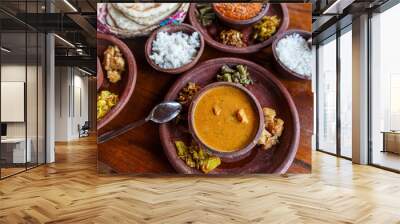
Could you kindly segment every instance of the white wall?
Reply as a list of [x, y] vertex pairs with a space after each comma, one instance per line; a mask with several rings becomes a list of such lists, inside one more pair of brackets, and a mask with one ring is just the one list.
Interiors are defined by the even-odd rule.
[[[2, 73], [1, 81], [8, 82], [25, 82], [26, 69], [25, 65], [11, 64], [6, 64], [1, 66], [1, 75]], [[31, 78], [30, 74], [36, 74], [36, 66], [27, 66], [28, 78], [28, 83], [29, 87], [35, 86], [35, 88], [27, 88], [27, 107], [30, 107], [28, 111], [36, 111], [37, 100], [36, 98], [36, 79]], [[8, 124], [7, 131], [8, 137], [25, 137], [25, 122], [12, 122]], [[31, 126], [34, 130], [36, 130], [36, 123], [37, 117], [36, 113], [27, 113], [28, 127], [28, 130]], [[2, 110], [6, 110], [8, 108], [2, 108]], [[30, 132], [28, 131], [28, 138]], [[37, 132], [35, 131], [35, 136]]]
[[[1, 68], [1, 81], [5, 81], [7, 82], [12, 81], [25, 82], [25, 63], [22, 67], [22, 65], [14, 64], [15, 65], [10, 64], [8, 65], [2, 65]], [[23, 122], [14, 122], [12, 123], [7, 123], [7, 137], [21, 137], [25, 138], [25, 123]], [[1, 108], [2, 110], [7, 108]]]
[[[25, 69], [25, 64], [23, 65], [14, 64], [11, 64], [7, 65], [2, 65], [1, 68], [1, 81], [12, 81], [25, 82], [25, 73], [26, 73]], [[25, 137], [25, 123], [23, 122], [14, 122], [10, 123], [7, 123], [7, 137]], [[2, 110], [7, 108], [1, 108]]]
[[68, 122], [69, 114], [68, 107], [69, 109], [69, 98], [68, 94], [69, 90], [69, 76], [68, 78], [69, 71], [69, 67], [56, 67], [55, 70], [55, 114], [55, 141], [68, 141], [69, 126]]
[[55, 141], [69, 141], [79, 138], [78, 125], [83, 125], [88, 119], [88, 78], [82, 75], [84, 74], [75, 68], [67, 67], [56, 67], [56, 76], [55, 107]]
[[[42, 67], [38, 67], [30, 65], [26, 67], [25, 64], [3, 64], [1, 67], [2, 82], [22, 82], [26, 83], [26, 89], [27, 93], [26, 98], [26, 107], [27, 120], [22, 122], [7, 122], [7, 138], [25, 138], [25, 134], [29, 140], [32, 151], [32, 161], [36, 163], [36, 157], [39, 158], [39, 163], [44, 163], [44, 146], [45, 148], [44, 137], [45, 133], [44, 128], [45, 121], [43, 112], [44, 108], [44, 98], [43, 79], [44, 75], [42, 72]], [[1, 110], [7, 110], [10, 108], [1, 108]], [[36, 153], [40, 153], [38, 157]], [[23, 106], [22, 110], [26, 109]]]
[[72, 115], [73, 114], [74, 115], [72, 121], [72, 134], [73, 138], [78, 138], [79, 135], [77, 127], [79, 125], [83, 125], [87, 120], [88, 122], [88, 104], [89, 106], [88, 97], [88, 78], [84, 76], [82, 76], [82, 73], [78, 71], [78, 76], [76, 73], [77, 70], [75, 70], [74, 81], [73, 86], [74, 84], [74, 90], [72, 98], [74, 99], [74, 106]]

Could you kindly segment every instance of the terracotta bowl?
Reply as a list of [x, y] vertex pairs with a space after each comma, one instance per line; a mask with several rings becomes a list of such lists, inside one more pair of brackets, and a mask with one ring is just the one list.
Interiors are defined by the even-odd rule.
[[128, 102], [134, 90], [136, 82], [137, 74], [137, 67], [136, 62], [134, 56], [128, 46], [124, 42], [120, 40], [116, 37], [108, 34], [97, 33], [97, 54], [99, 59], [100, 67], [103, 60], [104, 51], [106, 50], [109, 45], [114, 45], [118, 46], [122, 53], [126, 63], [125, 71], [122, 73], [121, 80], [114, 84], [110, 82], [107, 86], [103, 85], [106, 83], [106, 74], [104, 74], [104, 79], [103, 84], [100, 90], [108, 90], [114, 93], [119, 95], [119, 101], [116, 106], [114, 106], [108, 114], [97, 122], [97, 129], [99, 130], [105, 126], [116, 117], [123, 109]]
[[101, 63], [99, 57], [97, 57], [97, 91], [102, 87], [104, 80], [104, 75]]
[[[250, 154], [251, 150], [255, 147], [261, 135], [264, 128], [265, 129], [263, 112], [259, 102], [253, 94], [242, 85], [228, 82], [216, 82], [211, 84], [210, 84], [200, 90], [193, 99], [191, 104], [189, 108], [188, 119], [189, 129], [194, 139], [199, 143], [211, 154], [220, 157], [222, 161], [227, 162], [233, 162], [242, 159]], [[216, 149], [214, 149], [208, 146], [197, 136], [196, 131], [194, 127], [194, 109], [201, 98], [207, 91], [214, 88], [220, 86], [230, 86], [239, 89], [245, 93], [249, 98], [252, 102], [253, 108], [258, 116], [258, 125], [257, 130], [251, 141], [245, 146], [232, 152], [222, 152]]]
[[[195, 28], [190, 25], [186, 24], [182, 24], [178, 25], [171, 24], [171, 25], [164, 26], [160, 28], [153, 32], [146, 42], [145, 51], [145, 55], [146, 59], [151, 66], [158, 71], [171, 74], [179, 74], [184, 72], [188, 70], [194, 66], [197, 63], [201, 56], [203, 52], [204, 48], [204, 39], [200, 32]], [[200, 37], [200, 46], [198, 50], [197, 55], [191, 62], [180, 67], [179, 68], [169, 69], [162, 68], [153, 61], [150, 57], [150, 56], [152, 52], [152, 44], [156, 37], [158, 32], [162, 31], [170, 33], [173, 33], [181, 31], [188, 34], [192, 34], [194, 32], [198, 32]]]
[[265, 3], [262, 8], [260, 12], [255, 16], [249, 19], [245, 20], [238, 20], [227, 17], [219, 12], [216, 8], [215, 2], [214, 4], [212, 4], [213, 9], [216, 15], [221, 22], [230, 27], [236, 29], [242, 29], [247, 27], [259, 21], [267, 14], [269, 7], [270, 4], [269, 3]]
[[[178, 78], [168, 91], [164, 99], [165, 101], [172, 100], [176, 100], [182, 88], [186, 87], [188, 82], [193, 82], [203, 87], [215, 82], [216, 75], [220, 70], [221, 66], [226, 65], [233, 66], [239, 64], [246, 65], [254, 82], [255, 83], [246, 87], [257, 99], [261, 106], [275, 109], [278, 117], [285, 121], [283, 135], [279, 139], [279, 144], [268, 150], [264, 150], [257, 146], [251, 151], [250, 155], [239, 161], [228, 163], [223, 163], [209, 174], [238, 174], [261, 173], [276, 173], [281, 174], [286, 172], [292, 164], [296, 156], [299, 144], [300, 136], [300, 125], [299, 116], [294, 102], [291, 95], [283, 84], [277, 77], [277, 73], [248, 60], [229, 57], [231, 58], [214, 58], [201, 63]], [[188, 167], [184, 161], [178, 157], [176, 150], [175, 141], [179, 139], [186, 141], [189, 145], [193, 137], [188, 132], [186, 124], [177, 124], [173, 121], [165, 124], [161, 124], [159, 129], [161, 142], [166, 156], [168, 160], [177, 172], [188, 174], [202, 174], [202, 172], [194, 168]]]
[[271, 45], [272, 45], [274, 39], [280, 34], [286, 31], [289, 25], [290, 19], [289, 13], [288, 9], [287, 4], [283, 3], [277, 4], [270, 4], [268, 9], [267, 16], [271, 16], [275, 15], [281, 19], [280, 25], [275, 34], [271, 37], [264, 41], [260, 42], [252, 40], [252, 35], [253, 31], [252, 26], [248, 26], [244, 29], [240, 29], [243, 34], [243, 39], [248, 40], [248, 46], [244, 47], [236, 47], [223, 44], [219, 40], [219, 33], [223, 30], [227, 28], [227, 26], [223, 25], [221, 21], [218, 19], [209, 26], [204, 26], [199, 22], [197, 18], [199, 14], [197, 7], [197, 3], [191, 3], [188, 17], [190, 22], [195, 28], [199, 30], [204, 38], [205, 42], [211, 47], [223, 52], [238, 54], [248, 54], [257, 52]]
[[279, 74], [286, 78], [309, 80], [311, 79], [311, 75], [309, 76], [300, 74], [294, 71], [293, 71], [284, 65], [284, 64], [279, 58], [276, 51], [276, 48], [279, 41], [287, 36], [292, 34], [297, 33], [301, 36], [307, 41], [311, 36], [312, 34], [308, 32], [301, 30], [288, 30], [287, 32], [283, 33], [277, 37], [274, 41], [272, 45], [273, 56], [274, 62], [275, 60], [274, 67], [278, 70]]

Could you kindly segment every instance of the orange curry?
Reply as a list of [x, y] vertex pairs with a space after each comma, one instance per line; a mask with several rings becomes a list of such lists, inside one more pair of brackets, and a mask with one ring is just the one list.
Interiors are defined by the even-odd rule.
[[245, 20], [250, 19], [256, 16], [261, 10], [264, 4], [260, 3], [215, 3], [214, 5], [216, 10], [221, 14], [229, 18], [237, 20]]
[[209, 147], [222, 152], [231, 152], [236, 151], [246, 146], [253, 140], [259, 125], [257, 113], [252, 105], [252, 101], [248, 95], [241, 89], [229, 86], [218, 86], [207, 90], [200, 98], [194, 108], [194, 118], [193, 122], [194, 126], [194, 130], [196, 134], [203, 143]]

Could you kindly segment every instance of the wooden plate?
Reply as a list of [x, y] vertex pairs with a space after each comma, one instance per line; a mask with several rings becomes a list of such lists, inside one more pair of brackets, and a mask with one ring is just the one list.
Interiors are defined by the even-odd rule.
[[[259, 147], [255, 147], [249, 156], [237, 162], [231, 163], [223, 163], [209, 174], [234, 174], [257, 173], [285, 173], [292, 163], [295, 157], [299, 143], [300, 133], [300, 125], [297, 110], [293, 101], [288, 91], [278, 79], [268, 70], [252, 62], [237, 58], [219, 58], [206, 61], [196, 67], [179, 78], [170, 89], [166, 95], [165, 100], [176, 100], [178, 93], [189, 82], [194, 82], [203, 87], [210, 83], [215, 81], [216, 75], [223, 64], [233, 65], [240, 64], [246, 65], [255, 83], [247, 87], [258, 100], [262, 107], [270, 107], [276, 110], [277, 116], [285, 121], [284, 130], [283, 134], [280, 138], [280, 143], [269, 150], [264, 150]], [[188, 130], [187, 125], [178, 125], [173, 122], [166, 124], [160, 125], [160, 138], [166, 155], [168, 159], [177, 172], [188, 174], [202, 174], [201, 171], [189, 167], [177, 156], [174, 140], [183, 140], [189, 144], [192, 138]]]
[[[99, 33], [97, 33], [97, 54], [101, 63], [103, 60], [103, 54], [109, 45], [114, 45], [118, 46], [122, 53], [125, 59], [125, 63], [126, 69], [121, 76], [121, 80], [114, 84], [108, 82], [107, 81], [108, 85], [103, 84], [99, 91], [104, 90], [109, 90], [113, 93], [118, 94], [119, 98], [119, 101], [116, 106], [113, 107], [109, 113], [97, 122], [97, 128], [98, 130], [102, 128], [115, 118], [125, 106], [128, 102], [132, 94], [135, 87], [137, 74], [137, 67], [135, 59], [131, 51], [127, 45], [116, 37], [115, 36]], [[104, 79], [107, 79], [106, 74], [104, 71]], [[106, 83], [106, 80], [103, 81]]]
[[[253, 43], [251, 40], [247, 47], [240, 48], [222, 44], [218, 41], [217, 37], [220, 31], [224, 29], [230, 29], [217, 20], [211, 25], [207, 27], [202, 26], [202, 25], [197, 19], [197, 12], [196, 3], [191, 3], [189, 11], [189, 20], [192, 25], [200, 31], [204, 38], [207, 44], [208, 44], [212, 47], [225, 52], [242, 54], [253, 53], [258, 51], [272, 44], [273, 40], [280, 34], [287, 30], [289, 23], [289, 15], [288, 10], [286, 4], [282, 3], [278, 4], [270, 4], [267, 16], [271, 16], [276, 15], [281, 19], [281, 23], [279, 28], [277, 32], [270, 38], [262, 42], [258, 43]], [[244, 37], [243, 39], [249, 40], [252, 32], [252, 27], [250, 26], [242, 31]]]

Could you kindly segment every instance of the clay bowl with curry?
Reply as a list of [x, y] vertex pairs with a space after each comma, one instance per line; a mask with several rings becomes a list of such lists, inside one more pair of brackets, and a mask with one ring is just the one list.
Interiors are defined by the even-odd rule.
[[247, 27], [259, 21], [267, 14], [269, 7], [269, 3], [212, 3], [213, 10], [220, 21], [226, 25], [232, 28], [237, 29], [242, 29]]
[[217, 82], [208, 85], [196, 94], [189, 108], [188, 119], [189, 129], [194, 139], [207, 150], [208, 153], [220, 157], [223, 162], [233, 162], [244, 158], [250, 154], [252, 149], [255, 147], [264, 127], [264, 118], [261, 106], [254, 95], [251, 92], [241, 85], [228, 82]]
[[[102, 72], [104, 77], [102, 83], [99, 88], [98, 93], [104, 90], [110, 91], [112, 93], [118, 95], [118, 100], [117, 104], [113, 107], [102, 117], [97, 120], [97, 129], [99, 130], [103, 128], [110, 123], [113, 119], [117, 117], [120, 112], [124, 109], [131, 97], [133, 93], [135, 87], [137, 75], [137, 67], [135, 57], [130, 49], [123, 41], [112, 35], [97, 33], [97, 54], [99, 61], [98, 68], [98, 72]], [[104, 69], [104, 52], [110, 47], [118, 47], [126, 63], [125, 66], [125, 70], [121, 74], [121, 80], [115, 83], [111, 83]]]

